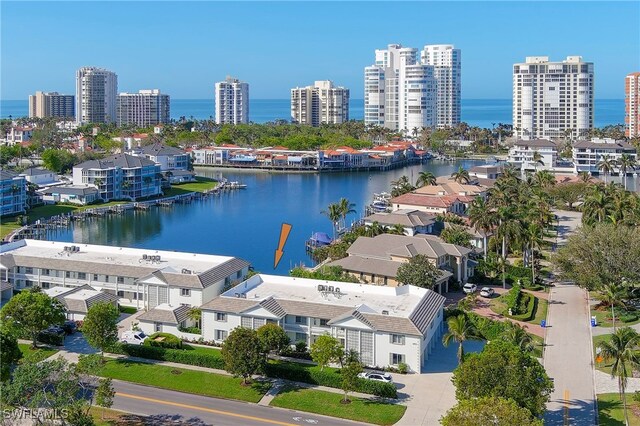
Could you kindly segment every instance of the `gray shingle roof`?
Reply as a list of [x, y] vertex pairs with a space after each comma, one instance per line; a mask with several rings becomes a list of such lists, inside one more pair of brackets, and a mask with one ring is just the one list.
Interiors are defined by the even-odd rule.
[[444, 304], [446, 298], [436, 292], [430, 291], [424, 297], [409, 317], [412, 323], [424, 334], [428, 329], [431, 323]]
[[14, 172], [7, 170], [1, 170], [0, 168], [0, 180], [7, 180], [12, 179], [18, 176], [18, 174]]
[[144, 146], [140, 148], [141, 152], [146, 155], [159, 156], [163, 156], [184, 155], [185, 151], [177, 148], [165, 145], [161, 143], [156, 143]]
[[530, 140], [517, 140], [514, 144], [514, 145], [521, 146], [527, 146], [535, 148], [536, 147], [557, 147], [556, 143], [550, 140], [542, 139], [534, 139]]
[[54, 172], [43, 168], [37, 167], [31, 167], [26, 169], [21, 173], [19, 174], [26, 176], [35, 176], [42, 175], [55, 174]]
[[62, 186], [49, 187], [39, 191], [42, 194], [57, 194], [78, 195], [85, 196], [91, 194], [97, 194], [98, 192], [97, 188], [93, 187], [86, 186], [60, 185]]
[[13, 289], [13, 284], [3, 280], [4, 281], [0, 281], [0, 291], [3, 291], [1, 292], [11, 289]]
[[127, 154], [116, 154], [103, 159], [89, 160], [74, 166], [74, 168], [91, 169], [103, 169], [120, 168], [129, 169], [155, 165], [156, 163], [144, 157], [134, 156]]
[[348, 256], [348, 257], [333, 261], [328, 264], [328, 266], [339, 266], [346, 270], [351, 271], [390, 277], [394, 277], [397, 275], [397, 271], [401, 264], [401, 262], [389, 260], [373, 259], [357, 256]]
[[433, 224], [435, 221], [435, 216], [425, 212], [416, 210], [412, 211], [407, 209], [405, 210], [400, 210], [389, 213], [376, 213], [366, 217], [364, 221], [371, 222], [377, 222], [382, 225], [389, 226], [397, 225], [398, 224], [406, 227], [427, 226]]
[[576, 141], [573, 145], [574, 148], [609, 149], [623, 150], [628, 151], [634, 152], [637, 150], [632, 145], [626, 142], [622, 141], [617, 141], [614, 143], [597, 143], [584, 140]]
[[88, 285], [84, 285], [72, 289], [54, 297], [61, 301], [70, 312], [87, 313], [90, 307], [97, 303], [104, 302], [116, 304], [119, 299], [117, 295], [103, 291], [97, 293], [81, 299], [70, 297], [68, 297], [84, 290], [96, 291], [94, 288]]
[[182, 306], [177, 306], [170, 310], [166, 309], [153, 308], [142, 314], [137, 317], [138, 321], [153, 322], [157, 322], [171, 324], [178, 324], [187, 319], [189, 310], [192, 308], [186, 305], [180, 305]]

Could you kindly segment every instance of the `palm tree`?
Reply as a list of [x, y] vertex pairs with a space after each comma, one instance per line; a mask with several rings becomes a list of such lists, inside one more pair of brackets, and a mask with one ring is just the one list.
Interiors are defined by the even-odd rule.
[[582, 182], [586, 183], [590, 182], [591, 178], [591, 175], [586, 171], [582, 171], [577, 174]]
[[627, 182], [626, 175], [628, 170], [635, 170], [637, 167], [637, 162], [635, 158], [625, 153], [626, 154], [622, 154], [618, 160], [618, 165], [620, 169], [624, 183], [624, 189], [627, 190]]
[[405, 229], [403, 225], [399, 224], [395, 224], [390, 228], [388, 229], [388, 233], [398, 235], [405, 235]]
[[502, 339], [518, 347], [525, 352], [530, 352], [534, 349], [533, 340], [530, 334], [526, 330], [527, 326], [522, 326], [519, 324], [508, 321], [506, 321], [507, 326], [501, 335]]
[[539, 164], [542, 165], [544, 165], [543, 157], [536, 149], [533, 153], [532, 158], [533, 164], [534, 162], [536, 172], [537, 172], [537, 168]]
[[333, 227], [333, 238], [335, 241], [337, 232], [337, 228], [342, 217], [342, 211], [338, 203], [332, 203], [328, 205], [327, 210], [323, 210], [321, 213], [327, 216], [332, 223]]
[[483, 197], [477, 196], [472, 202], [469, 208], [468, 215], [471, 225], [478, 231], [482, 230], [484, 234], [483, 241], [484, 253], [485, 259], [487, 255], [488, 243], [487, 235], [495, 226], [497, 224], [495, 215], [492, 213], [490, 208]]
[[464, 354], [463, 342], [467, 340], [481, 340], [480, 334], [473, 324], [473, 323], [469, 321], [466, 315], [462, 314], [454, 317], [450, 317], [447, 322], [448, 326], [448, 331], [443, 337], [443, 344], [446, 348], [453, 340], [459, 344], [457, 354], [458, 364], [462, 363]]
[[461, 166], [459, 166], [458, 170], [450, 175], [453, 177], [455, 182], [460, 183], [468, 183], [470, 180], [469, 172], [466, 170]]
[[382, 225], [379, 222], [375, 221], [369, 226], [365, 228], [365, 236], [372, 237], [383, 234], [388, 232], [388, 228]]
[[416, 187], [421, 187], [429, 185], [436, 185], [436, 178], [434, 174], [430, 172], [426, 171], [419, 172], [419, 176], [416, 182]]
[[341, 198], [338, 203], [342, 220], [343, 224], [342, 222], [343, 227], [346, 227], [346, 216], [353, 213], [357, 213], [356, 212], [355, 208], [354, 210], [355, 204], [350, 202], [349, 200], [345, 198]]
[[506, 288], [506, 268], [509, 243], [519, 239], [523, 231], [522, 223], [516, 215], [514, 207], [510, 206], [500, 207], [497, 212], [498, 221], [499, 221], [496, 231], [496, 236], [502, 240], [502, 264], [503, 288]]
[[591, 225], [597, 222], [603, 222], [609, 216], [611, 209], [611, 198], [600, 185], [597, 185], [592, 193], [586, 197], [582, 206], [583, 219], [583, 223]]
[[523, 237], [528, 244], [528, 246], [530, 253], [530, 258], [532, 277], [532, 284], [535, 285], [536, 276], [535, 261], [535, 251], [540, 250], [542, 245], [544, 241], [542, 237], [542, 231], [540, 226], [536, 223], [529, 223], [527, 228], [524, 229]]
[[556, 183], [555, 178], [551, 172], [547, 170], [541, 170], [543, 171], [538, 171], [534, 174], [533, 179], [534, 184], [541, 188], [547, 189], [547, 188], [551, 187]]
[[615, 159], [611, 159], [609, 155], [602, 155], [601, 160], [596, 163], [597, 169], [603, 173], [605, 180], [605, 185], [607, 182], [607, 175], [612, 173], [615, 169], [617, 162]]
[[622, 299], [624, 298], [626, 293], [625, 289], [621, 286], [614, 283], [610, 283], [603, 286], [599, 292], [599, 296], [600, 300], [603, 305], [611, 307], [612, 316], [612, 320], [614, 331], [616, 330], [615, 319], [615, 306], [625, 307], [624, 303]]
[[202, 316], [202, 311], [198, 308], [193, 307], [187, 311], [187, 318], [193, 321], [194, 321], [195, 325], [197, 328], [201, 328], [201, 323], [200, 323]]
[[629, 327], [625, 327], [614, 332], [611, 336], [609, 340], [600, 341], [597, 346], [600, 350], [600, 355], [606, 361], [613, 361], [611, 368], [611, 378], [617, 378], [620, 397], [623, 403], [623, 407], [625, 419], [625, 424], [629, 426], [629, 420], [627, 411], [625, 389], [627, 385], [628, 378], [634, 369], [640, 368], [640, 361], [637, 354], [637, 348], [640, 341], [640, 335], [634, 330]]

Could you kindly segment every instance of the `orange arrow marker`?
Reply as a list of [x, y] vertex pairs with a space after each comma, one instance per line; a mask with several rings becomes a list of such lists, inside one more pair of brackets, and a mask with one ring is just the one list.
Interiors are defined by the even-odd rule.
[[278, 247], [275, 251], [274, 262], [274, 269], [276, 269], [284, 253], [283, 250], [288, 237], [292, 227], [289, 223], [282, 223], [281, 230], [280, 234]]

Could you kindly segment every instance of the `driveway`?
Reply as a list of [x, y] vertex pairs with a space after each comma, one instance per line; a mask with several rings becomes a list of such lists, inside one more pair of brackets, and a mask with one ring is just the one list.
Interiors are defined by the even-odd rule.
[[582, 216], [582, 212], [577, 212], [561, 210], [551, 210], [556, 215], [558, 222], [557, 221], [558, 229], [558, 236], [557, 243], [561, 246], [565, 244], [569, 235], [577, 228], [581, 226]]
[[118, 336], [121, 337], [123, 332], [126, 331], [131, 330], [134, 323], [137, 323], [137, 317], [144, 313], [144, 310], [138, 310], [135, 314], [131, 314], [121, 313], [118, 324]]

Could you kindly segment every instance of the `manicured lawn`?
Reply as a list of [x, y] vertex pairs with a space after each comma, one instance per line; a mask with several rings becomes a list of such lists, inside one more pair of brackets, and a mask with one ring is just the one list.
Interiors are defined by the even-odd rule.
[[358, 421], [381, 425], [392, 425], [399, 421], [407, 408], [403, 405], [391, 404], [375, 400], [370, 400], [350, 397], [351, 404], [341, 404], [342, 394], [285, 386], [271, 402], [272, 406], [297, 410]]
[[[92, 406], [89, 411], [91, 415], [94, 420], [96, 426], [114, 426], [118, 425], [121, 420], [121, 416], [128, 414], [121, 411], [95, 406]], [[104, 417], [104, 420], [101, 418]]]
[[[625, 426], [624, 418], [623, 405], [618, 394], [616, 392], [611, 394], [597, 394], [599, 426]], [[632, 397], [633, 393], [627, 393], [627, 406], [630, 426], [640, 426], [640, 403], [633, 401]]]
[[165, 196], [170, 197], [168, 196], [182, 195], [191, 192], [203, 192], [214, 188], [218, 185], [217, 181], [203, 177], [196, 177], [196, 182], [185, 183], [181, 184], [175, 184], [169, 189], [164, 191]]
[[532, 354], [534, 357], [541, 358], [543, 354], [544, 339], [543, 338], [533, 334], [529, 333], [533, 341], [534, 345], [534, 349]]
[[255, 382], [250, 386], [241, 386], [241, 379], [227, 376], [198, 371], [174, 368], [164, 366], [147, 364], [121, 360], [111, 360], [106, 363], [101, 375], [115, 379], [184, 392], [219, 398], [233, 399], [257, 403], [270, 387], [270, 383]]
[[4, 239], [8, 234], [15, 230], [20, 228], [22, 226], [16, 222], [14, 218], [6, 218], [8, 219], [3, 219], [1, 223], [0, 224], [0, 239]]
[[612, 362], [605, 362], [604, 360], [601, 362], [597, 362], [596, 349], [598, 342], [604, 341], [609, 339], [611, 337], [608, 335], [600, 335], [598, 336], [594, 336], [593, 339], [594, 361], [595, 368], [608, 374], [611, 374], [611, 366]]
[[205, 354], [212, 356], [216, 356], [222, 358], [221, 352], [220, 348], [213, 347], [209, 347], [195, 346], [187, 344], [183, 344], [183, 350], [187, 350]]
[[23, 356], [20, 362], [29, 361], [38, 362], [43, 360], [53, 355], [59, 351], [57, 349], [43, 348], [31, 349], [30, 344], [19, 343], [18, 345], [21, 352], [22, 352]]
[[134, 314], [138, 311], [137, 310], [135, 307], [123, 306], [119, 306], [119, 312], [129, 314]]
[[[591, 308], [591, 316], [596, 316], [598, 327], [613, 327], [612, 317], [610, 308], [602, 310], [596, 309], [593, 305]], [[638, 318], [632, 321], [626, 322], [621, 322], [619, 315], [619, 309], [616, 312], [616, 327], [620, 327], [632, 325], [640, 323], [640, 315], [638, 315]]]
[[548, 307], [548, 301], [538, 297], [535, 314], [533, 319], [527, 322], [539, 325], [541, 321], [546, 319]]

